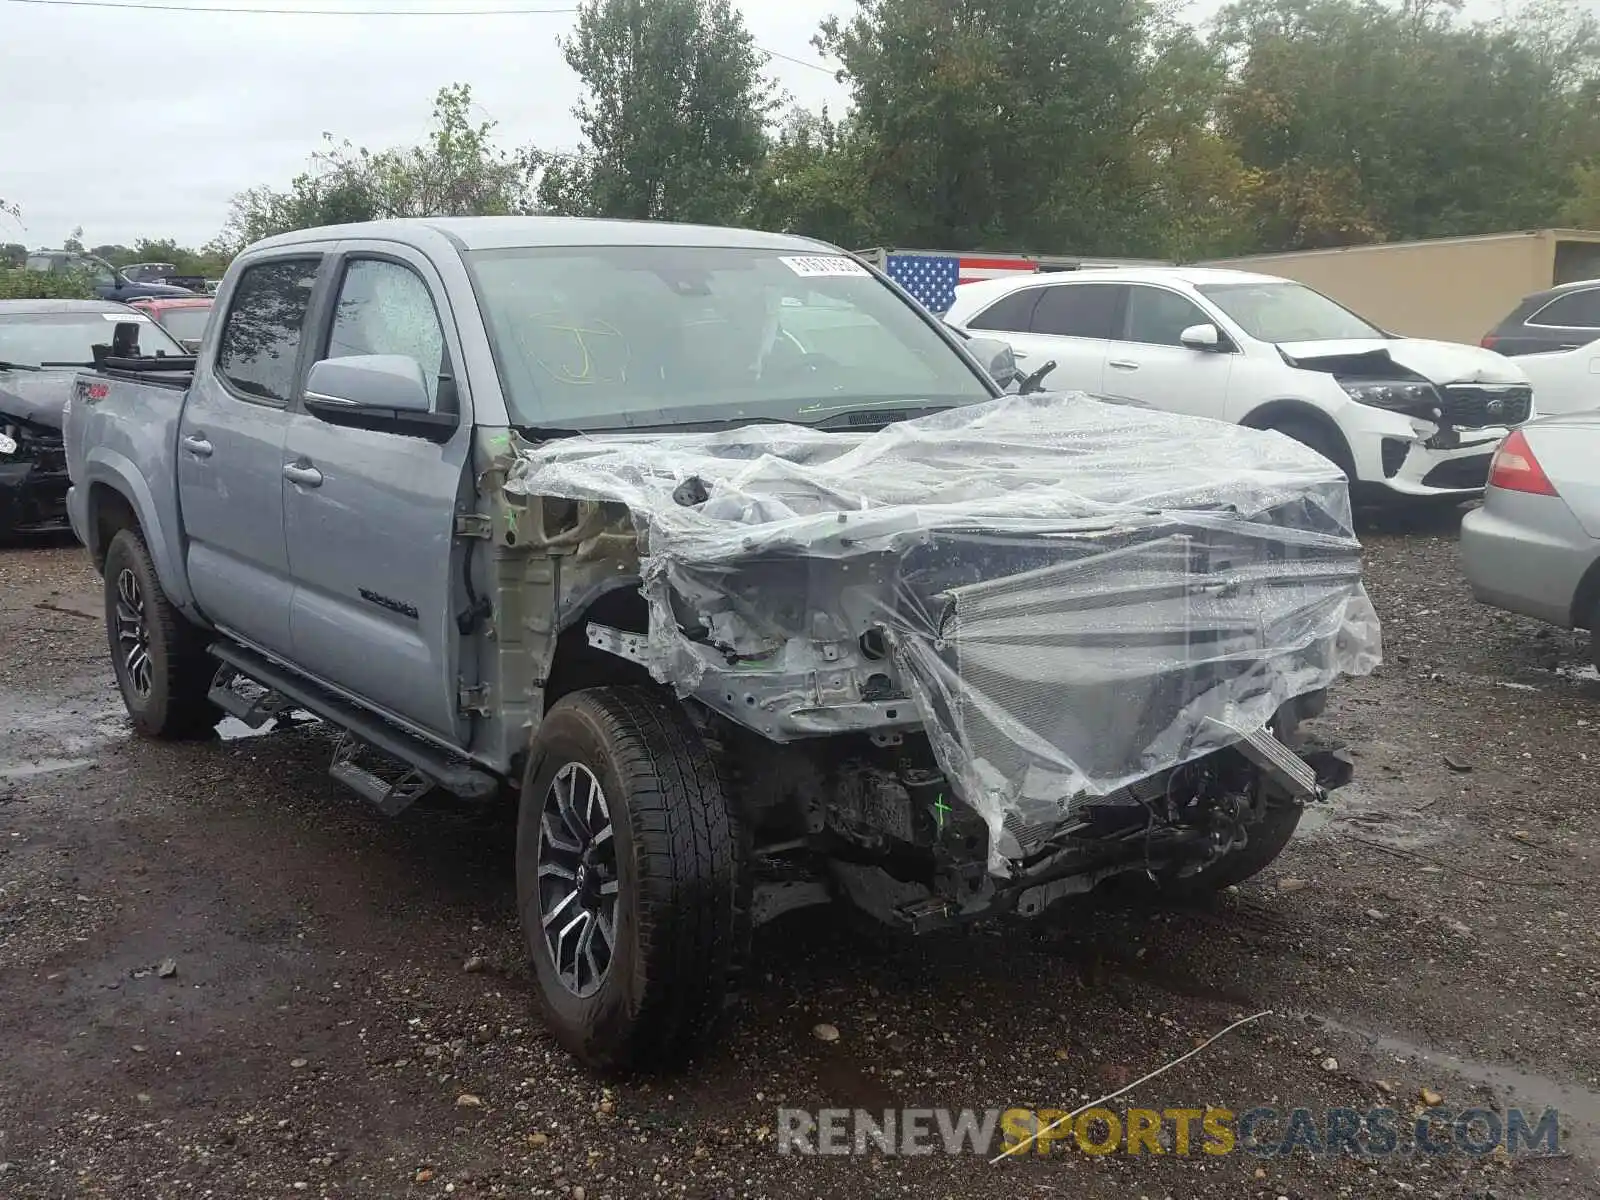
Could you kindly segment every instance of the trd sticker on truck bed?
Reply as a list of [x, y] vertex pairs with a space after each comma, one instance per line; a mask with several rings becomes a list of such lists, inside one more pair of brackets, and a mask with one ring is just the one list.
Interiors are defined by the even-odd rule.
[[419, 618], [419, 611], [415, 606], [409, 603], [387, 597], [363, 587], [358, 591], [362, 598], [374, 604], [414, 620]]

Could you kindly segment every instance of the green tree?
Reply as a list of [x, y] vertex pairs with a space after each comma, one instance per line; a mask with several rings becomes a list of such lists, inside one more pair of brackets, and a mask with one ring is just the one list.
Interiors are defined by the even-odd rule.
[[272, 234], [317, 226], [378, 219], [430, 216], [495, 215], [527, 211], [533, 204], [532, 179], [538, 160], [532, 151], [509, 152], [494, 144], [492, 121], [475, 122], [471, 119], [472, 95], [469, 85], [457, 84], [442, 88], [435, 99], [431, 129], [422, 145], [373, 152], [325, 134], [323, 148], [313, 155], [310, 168], [295, 177], [286, 190], [258, 186], [235, 195], [223, 234], [206, 252], [212, 259]]
[[1600, 161], [1580, 164], [1575, 167], [1572, 194], [1567, 201], [1560, 215], [1560, 224], [1569, 227], [1587, 229], [1600, 229]]
[[855, 104], [851, 120], [872, 148], [866, 168], [871, 210], [878, 215], [883, 239], [900, 244], [956, 248], [1014, 246], [1046, 250], [1089, 249], [1112, 252], [1147, 248], [1152, 239], [1151, 219], [1141, 206], [1138, 132], [1150, 29], [1157, 15], [1147, 0], [864, 0], [853, 20], [824, 22], [818, 44], [842, 61]]
[[872, 213], [866, 171], [873, 147], [849, 120], [835, 123], [824, 109], [820, 115], [800, 108], [792, 111], [769, 146], [756, 178], [750, 220], [756, 227], [810, 236], [849, 248], [864, 248], [878, 239], [878, 225]]
[[1253, 230], [1260, 245], [1272, 248], [1329, 245], [1382, 238], [1431, 237], [1543, 225], [1553, 220], [1574, 187], [1573, 166], [1594, 128], [1593, 82], [1599, 67], [1595, 22], [1558, 0], [1538, 0], [1498, 22], [1463, 24], [1451, 4], [1414, 0], [1392, 7], [1369, 0], [1240, 0], [1219, 15], [1216, 38], [1233, 68], [1221, 106], [1223, 131], [1237, 143], [1246, 166], [1259, 173]]
[[87, 277], [75, 272], [45, 272], [20, 269], [0, 268], [0, 299], [29, 299], [52, 298], [78, 299], [91, 298], [93, 293]]
[[766, 128], [777, 106], [775, 87], [763, 74], [764, 59], [730, 0], [582, 0], [574, 33], [561, 43], [566, 60], [586, 86], [585, 97], [574, 110], [585, 142], [578, 154], [545, 159], [539, 195], [546, 208], [624, 218], [730, 222], [747, 220], [766, 148]]
[[85, 248], [82, 240], [83, 228], [79, 226], [74, 228], [71, 234], [63, 243], [63, 249], [76, 253], [85, 253]]

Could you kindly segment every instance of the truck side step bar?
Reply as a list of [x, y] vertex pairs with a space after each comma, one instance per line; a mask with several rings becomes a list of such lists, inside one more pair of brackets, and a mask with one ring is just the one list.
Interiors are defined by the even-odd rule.
[[[209, 696], [220, 708], [254, 728], [292, 708], [304, 708], [342, 731], [329, 774], [378, 806], [387, 815], [395, 815], [435, 787], [469, 799], [484, 799], [496, 793], [501, 785], [494, 775], [419, 738], [359, 706], [241, 646], [219, 641], [209, 647], [210, 654], [221, 662]], [[403, 763], [409, 770], [393, 784], [357, 760], [363, 743]], [[232, 686], [242, 677], [267, 689], [263, 696], [252, 698], [242, 695]]]
[[290, 698], [256, 683], [259, 693], [254, 695], [242, 694], [236, 686], [241, 682], [254, 684], [232, 665], [222, 665], [217, 671], [208, 694], [209, 701], [251, 729], [260, 729], [269, 722], [282, 716], [295, 707]]

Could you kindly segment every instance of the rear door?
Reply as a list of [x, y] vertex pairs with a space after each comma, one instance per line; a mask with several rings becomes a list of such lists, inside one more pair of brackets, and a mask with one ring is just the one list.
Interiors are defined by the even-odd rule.
[[456, 595], [464, 550], [452, 535], [458, 500], [470, 496], [471, 406], [465, 380], [453, 379], [451, 365], [463, 359], [442, 281], [424, 255], [386, 242], [342, 242], [328, 304], [316, 320], [315, 359], [370, 354], [402, 354], [416, 359], [433, 391], [435, 411], [456, 411], [461, 419], [451, 440], [442, 445], [412, 435], [329, 424], [295, 406], [277, 468], [284, 477], [284, 508], [289, 564], [296, 583], [292, 623], [296, 662], [381, 709], [459, 745], [464, 739], [457, 712], [458, 610]]
[[1053, 360], [1057, 367], [1044, 379], [1047, 389], [1062, 391], [1070, 390], [1101, 394], [1105, 380], [1105, 362], [1110, 337], [1121, 322], [1126, 292], [1126, 285], [1109, 283], [1063, 282], [1045, 285], [1032, 315], [1031, 328], [1023, 343], [1029, 358], [1022, 365], [1030, 372]]
[[1124, 317], [1107, 355], [1102, 390], [1108, 397], [1132, 400], [1158, 409], [1224, 420], [1231, 370], [1238, 356], [1231, 344], [1211, 352], [1189, 349], [1180, 344], [1181, 331], [1197, 324], [1218, 324], [1191, 299], [1177, 291], [1155, 285], [1135, 284], [1128, 286]]
[[191, 588], [201, 611], [217, 625], [266, 650], [285, 655], [290, 652], [291, 581], [284, 531], [282, 457], [290, 403], [302, 371], [303, 334], [321, 259], [317, 254], [258, 259], [243, 269], [230, 294], [214, 354], [202, 358], [179, 424], [177, 472]]

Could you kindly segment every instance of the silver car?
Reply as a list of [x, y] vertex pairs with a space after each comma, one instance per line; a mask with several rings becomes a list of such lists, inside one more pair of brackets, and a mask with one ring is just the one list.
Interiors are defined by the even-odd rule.
[[1557, 626], [1590, 630], [1595, 657], [1600, 666], [1600, 411], [1551, 417], [1535, 421], [1508, 435], [1493, 458], [1483, 506], [1467, 515], [1462, 526], [1461, 547], [1468, 577], [1477, 600], [1492, 606], [1541, 619]]

